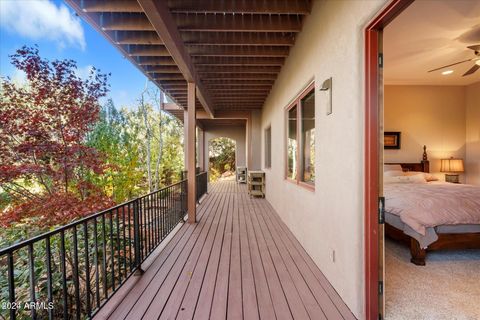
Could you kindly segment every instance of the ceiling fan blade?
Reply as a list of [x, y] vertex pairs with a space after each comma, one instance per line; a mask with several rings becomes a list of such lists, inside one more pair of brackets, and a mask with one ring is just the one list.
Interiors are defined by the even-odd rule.
[[479, 45], [474, 45], [466, 47], [475, 51], [480, 51], [480, 43]]
[[474, 64], [474, 66], [470, 68], [467, 72], [462, 75], [465, 76], [475, 73], [479, 68], [480, 70], [480, 65]]
[[475, 58], [470, 58], [472, 59], [469, 59], [462, 61], [447, 65], [437, 68], [430, 70], [427, 72], [432, 72], [436, 71], [449, 67], [463, 63], [468, 62], [473, 60]]

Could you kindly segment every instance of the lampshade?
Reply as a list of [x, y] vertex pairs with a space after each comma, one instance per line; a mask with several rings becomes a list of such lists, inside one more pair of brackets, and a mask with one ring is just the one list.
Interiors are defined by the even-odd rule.
[[457, 159], [451, 158], [449, 159], [441, 159], [441, 167], [440, 171], [443, 172], [464, 172], [464, 168], [463, 159]]

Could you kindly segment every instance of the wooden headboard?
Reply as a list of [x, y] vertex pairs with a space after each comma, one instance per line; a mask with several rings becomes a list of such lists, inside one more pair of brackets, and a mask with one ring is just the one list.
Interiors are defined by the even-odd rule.
[[429, 163], [428, 156], [426, 150], [426, 146], [424, 146], [423, 149], [422, 161], [418, 163], [384, 163], [389, 165], [396, 164], [400, 164], [404, 172], [405, 171], [413, 171], [424, 172], [429, 173]]

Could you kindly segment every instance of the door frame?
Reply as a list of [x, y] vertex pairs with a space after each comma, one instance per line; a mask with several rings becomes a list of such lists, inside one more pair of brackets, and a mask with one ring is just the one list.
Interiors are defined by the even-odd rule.
[[365, 143], [365, 174], [364, 185], [365, 237], [364, 241], [365, 249], [365, 315], [367, 320], [379, 319], [379, 240], [380, 242], [378, 217], [379, 185], [379, 171], [380, 143], [379, 94], [379, 55], [380, 49], [379, 38], [385, 26], [389, 23], [411, 4], [415, 0], [392, 0], [370, 21], [364, 30], [365, 56]]

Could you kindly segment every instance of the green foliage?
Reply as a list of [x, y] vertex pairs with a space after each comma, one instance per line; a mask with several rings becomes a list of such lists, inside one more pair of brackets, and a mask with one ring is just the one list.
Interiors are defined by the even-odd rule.
[[229, 138], [222, 137], [211, 140], [209, 146], [209, 172], [210, 180], [215, 181], [219, 179], [224, 173], [230, 171], [235, 170], [235, 141]]

